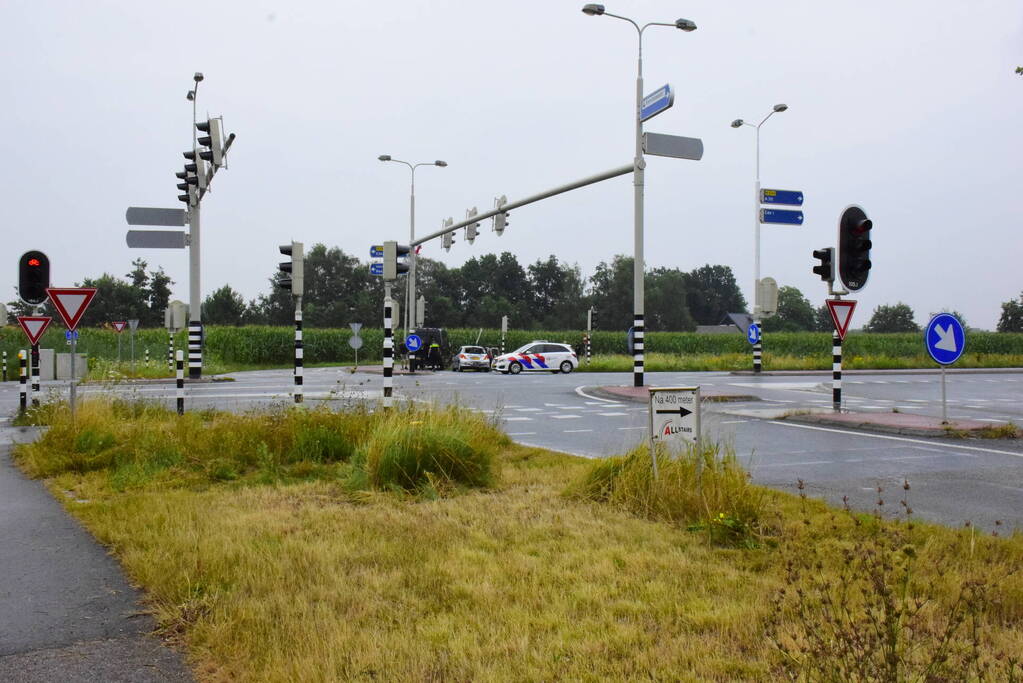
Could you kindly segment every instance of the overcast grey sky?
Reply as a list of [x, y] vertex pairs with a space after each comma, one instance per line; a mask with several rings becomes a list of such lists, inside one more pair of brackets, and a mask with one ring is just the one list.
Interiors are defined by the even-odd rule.
[[[431, 232], [474, 205], [485, 211], [502, 192], [512, 200], [632, 161], [636, 31], [621, 20], [583, 15], [576, 0], [333, 2], [178, 2], [5, 0], [0, 7], [0, 81], [7, 105], [2, 108], [2, 221], [11, 286], [21, 252], [38, 247], [51, 256], [55, 286], [107, 272], [122, 276], [139, 255], [174, 277], [174, 297], [188, 301], [186, 251], [127, 249], [126, 206], [179, 207], [174, 176], [191, 141], [191, 105], [185, 98], [194, 71], [203, 71], [199, 112], [220, 115], [238, 138], [203, 207], [203, 294], [229, 283], [248, 299], [268, 290], [283, 241], [323, 242], [367, 260], [369, 244], [408, 237], [408, 169], [376, 160], [381, 153], [412, 161], [447, 160], [450, 167], [417, 170], [417, 233]], [[699, 26], [692, 34], [655, 26], [643, 37], [646, 93], [670, 82], [677, 92], [674, 108], [648, 122], [645, 130], [703, 138], [706, 153], [700, 162], [648, 157], [646, 212], [647, 266], [691, 269], [706, 263], [730, 265], [749, 300], [753, 281], [754, 130], [729, 128], [733, 118], [758, 120], [780, 101], [791, 108], [768, 121], [760, 132], [763, 186], [805, 191], [803, 227], [764, 226], [761, 274], [799, 288], [817, 306], [826, 298], [809, 252], [835, 243], [837, 217], [847, 204], [860, 203], [874, 221], [873, 269], [852, 324], [859, 327], [877, 305], [906, 301], [921, 323], [941, 308], [957, 309], [976, 327], [994, 329], [1002, 302], [1020, 295], [1023, 215], [1023, 78], [1012, 71], [1023, 62], [1023, 4], [1017, 0], [694, 2], [610, 1], [606, 9], [646, 22], [689, 18]], [[422, 253], [455, 266], [474, 255], [509, 250], [525, 265], [552, 253], [592, 274], [595, 264], [632, 251], [632, 186], [626, 176], [517, 210], [501, 239], [485, 228], [473, 246], [459, 240], [449, 254], [431, 243]]]

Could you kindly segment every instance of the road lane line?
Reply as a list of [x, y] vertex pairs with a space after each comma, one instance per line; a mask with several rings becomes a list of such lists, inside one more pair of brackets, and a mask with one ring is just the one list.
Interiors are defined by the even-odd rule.
[[575, 429], [573, 430], [563, 430], [563, 433], [575, 433], [592, 432], [595, 430], [591, 429]]
[[620, 403], [620, 400], [614, 400], [606, 399], [595, 396], [588, 394], [583, 391], [584, 386], [580, 386], [575, 388], [575, 393], [584, 398], [592, 400], [599, 401], [607, 403]]
[[605, 417], [620, 416], [626, 416], [629, 414], [625, 412], [602, 412], [597, 414]]
[[781, 426], [842, 434], [846, 435], [897, 441], [933, 446], [938, 445], [943, 448], [948, 448], [996, 454], [1000, 454], [1023, 458], [1023, 453], [954, 444], [934, 444], [933, 442], [903, 437], [845, 430], [775, 421], [769, 421], [769, 424]]

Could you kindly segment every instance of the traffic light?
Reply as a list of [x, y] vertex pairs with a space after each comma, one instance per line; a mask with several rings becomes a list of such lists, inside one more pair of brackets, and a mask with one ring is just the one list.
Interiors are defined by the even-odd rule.
[[812, 272], [820, 276], [821, 280], [829, 283], [833, 283], [835, 278], [834, 250], [833, 246], [812, 251], [813, 258], [818, 259], [821, 263], [812, 268]]
[[175, 174], [178, 179], [184, 181], [177, 184], [177, 188], [186, 193], [178, 196], [179, 201], [195, 206], [207, 189], [207, 180], [204, 163], [199, 157], [199, 152], [193, 149], [182, 153], [187, 162], [184, 166], [184, 170]]
[[[454, 241], [452, 232], [446, 232], [442, 237], [442, 247], [447, 251], [449, 251]], [[442, 225], [442, 229], [450, 227], [453, 223], [453, 218], [449, 218], [443, 221]]]
[[198, 144], [205, 148], [199, 152], [200, 158], [211, 163], [218, 168], [223, 165], [223, 151], [224, 145], [221, 119], [212, 118], [205, 121], [194, 124], [198, 130], [206, 135], [198, 138]]
[[[493, 230], [498, 234], [496, 235], [501, 236], [508, 224], [508, 216], [510, 215], [505, 212], [501, 212], [493, 216]], [[507, 197], [504, 195], [495, 199], [495, 208], [499, 209], [507, 203]]]
[[406, 257], [410, 252], [410, 247], [407, 245], [400, 245], [393, 241], [384, 241], [383, 280], [390, 281], [396, 280], [398, 275], [407, 272], [409, 268], [408, 264], [404, 262], [398, 262], [398, 259]]
[[[465, 226], [465, 238], [468, 243], [472, 244], [476, 238], [479, 226], [478, 221]], [[477, 208], [475, 207], [466, 211], [466, 219], [468, 220], [474, 218], [478, 213]]]
[[285, 275], [279, 279], [279, 286], [285, 289], [289, 289], [294, 296], [302, 296], [304, 285], [304, 266], [303, 243], [294, 241], [289, 244], [280, 245], [279, 249], [282, 254], [292, 257], [289, 262], [283, 262], [279, 264], [279, 270]]
[[19, 261], [19, 285], [18, 289], [20, 297], [25, 303], [32, 305], [40, 305], [48, 298], [46, 290], [50, 285], [50, 265], [48, 257], [40, 251], [33, 250], [23, 254]]
[[839, 250], [838, 273], [847, 288], [851, 291], [857, 291], [865, 285], [872, 265], [869, 257], [872, 244], [870, 237], [872, 223], [861, 207], [853, 205], [847, 208], [841, 216], [839, 227]]

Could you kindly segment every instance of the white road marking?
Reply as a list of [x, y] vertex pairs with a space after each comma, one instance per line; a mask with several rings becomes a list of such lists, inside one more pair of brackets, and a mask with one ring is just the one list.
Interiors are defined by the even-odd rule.
[[597, 414], [605, 417], [620, 416], [627, 416], [629, 413], [621, 412], [602, 412]]
[[592, 432], [595, 430], [589, 429], [578, 429], [574, 430], [564, 430], [564, 433], [579, 433], [588, 432]]
[[[852, 431], [818, 426], [789, 423], [778, 421], [770, 421], [769, 424], [794, 428], [805, 429], [878, 439], [889, 440], [933, 446], [932, 442], [904, 437], [886, 435]], [[942, 448], [947, 448], [988, 453], [1008, 455], [1023, 458], [1023, 453], [994, 449], [960, 445], [956, 444], [942, 444]]]
[[580, 386], [575, 388], [575, 393], [581, 397], [595, 401], [598, 401], [606, 403], [614, 403], [616, 404], [621, 403], [617, 400], [605, 399], [585, 393], [583, 390], [586, 387]]
[[526, 417], [522, 416], [524, 417], [507, 417], [503, 418], [505, 422], [506, 421], [532, 421], [532, 417]]
[[744, 423], [749, 421], [747, 420], [728, 420], [726, 421], [721, 421], [720, 424], [727, 424]]
[[580, 415], [568, 414], [563, 415], [552, 415], [551, 417], [554, 419], [578, 419], [582, 417]]
[[536, 432], [521, 432], [513, 433], [507, 432], [509, 433], [505, 433], [509, 436], [515, 436], [532, 435], [536, 435]]
[[527, 408], [518, 408], [514, 409], [520, 412], [538, 412], [542, 410], [540, 408], [530, 407]]
[[623, 430], [633, 430], [644, 429], [648, 428], [644, 426], [641, 426], [637, 427], [619, 427], [616, 429]]

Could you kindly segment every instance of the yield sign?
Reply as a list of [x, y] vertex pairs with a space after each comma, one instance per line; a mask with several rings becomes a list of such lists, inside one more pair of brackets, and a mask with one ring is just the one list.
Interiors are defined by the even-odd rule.
[[75, 330], [85, 311], [97, 292], [96, 288], [86, 287], [84, 288], [47, 288], [47, 294], [69, 330]]
[[19, 316], [17, 319], [19, 324], [28, 337], [31, 344], [33, 345], [37, 344], [53, 318], [46, 316]]
[[856, 301], [850, 300], [839, 300], [827, 299], [826, 303], [828, 307], [836, 330], [840, 339], [843, 339], [848, 330], [852, 315], [856, 305]]
[[124, 330], [127, 325], [127, 321], [112, 321], [111, 324], [116, 332], [120, 333]]

